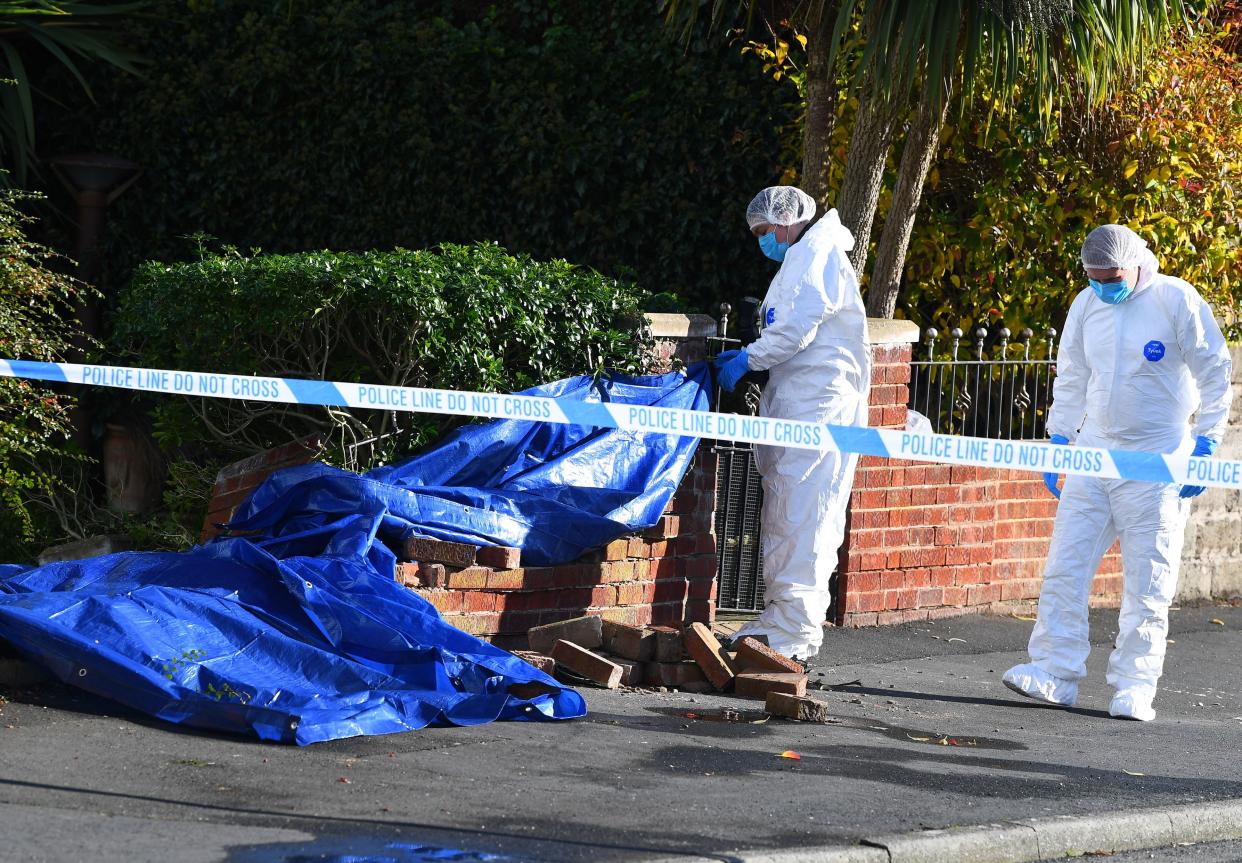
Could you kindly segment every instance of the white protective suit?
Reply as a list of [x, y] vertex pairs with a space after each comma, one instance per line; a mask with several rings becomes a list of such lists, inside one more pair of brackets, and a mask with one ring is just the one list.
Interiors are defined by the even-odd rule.
[[[1231, 401], [1231, 360], [1224, 339], [1208, 305], [1188, 282], [1159, 273], [1156, 258], [1144, 249], [1135, 293], [1118, 305], [1105, 304], [1089, 288], [1078, 294], [1069, 312], [1057, 358], [1057, 374], [1047, 430], [1081, 445], [1158, 452], [1190, 451], [1198, 435], [1221, 441]], [[1163, 667], [1169, 607], [1175, 592], [1189, 501], [1179, 497], [1179, 485], [1067, 476], [1061, 494], [1029, 651], [1034, 667], [1060, 682], [1042, 681], [1059, 703], [1073, 704], [1088, 654], [1088, 598], [1092, 579], [1106, 551], [1119, 537], [1123, 560], [1124, 582], [1118, 634], [1106, 678], [1122, 698], [1135, 691], [1145, 717], [1114, 701], [1114, 715], [1151, 719], [1150, 702]]]
[[[762, 335], [747, 348], [750, 370], [770, 370], [759, 408], [762, 416], [848, 425], [866, 425], [871, 366], [866, 315], [854, 272], [846, 254], [853, 246], [853, 235], [841, 224], [836, 210], [830, 210], [789, 248], [760, 308]], [[818, 653], [830, 597], [829, 583], [844, 536], [846, 513], [857, 457], [834, 452], [759, 445], [755, 457], [763, 481], [762, 538], [766, 609], [738, 634], [766, 634], [771, 647], [787, 656], [808, 657]]]

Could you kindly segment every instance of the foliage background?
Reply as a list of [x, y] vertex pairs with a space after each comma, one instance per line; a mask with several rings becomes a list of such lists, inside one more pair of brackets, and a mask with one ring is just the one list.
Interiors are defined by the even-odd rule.
[[391, 249], [487, 239], [541, 258], [563, 258], [637, 281], [646, 291], [674, 293], [686, 309], [704, 311], [767, 282], [771, 272], [747, 233], [743, 211], [753, 193], [778, 179], [779, 128], [789, 120], [791, 85], [757, 74], [757, 65], [718, 34], [677, 42], [650, 0], [601, 4], [584, 0], [519, 0], [510, 3], [344, 0], [154, 0], [150, 17], [129, 18], [124, 43], [148, 62], [142, 79], [95, 67], [97, 105], [69, 93], [64, 112], [47, 112], [42, 138], [48, 151], [89, 147], [137, 160], [147, 172], [109, 211], [108, 279], [120, 286], [141, 261], [188, 259], [194, 250], [180, 238], [200, 230], [240, 248], [274, 251]]
[[1165, 272], [1189, 280], [1213, 304], [1217, 317], [1234, 340], [1241, 335], [1237, 314], [1242, 276], [1242, 61], [1227, 48], [1237, 40], [1228, 28], [1210, 28], [1203, 36], [1179, 39], [1155, 55], [1137, 85], [1119, 94], [1101, 111], [1088, 112], [1070, 96], [1045, 133], [1033, 108], [1021, 105], [1012, 118], [988, 117], [980, 111], [948, 131], [924, 201], [925, 211], [912, 239], [903, 306], [908, 318], [947, 327], [1002, 318], [1010, 328], [1060, 326], [1073, 296], [1084, 286], [1077, 254], [1085, 233], [1101, 222], [1125, 222], [1147, 240]]
[[[0, 192], [0, 357], [49, 362], [67, 360], [76, 325], [70, 310], [88, 289], [57, 271], [55, 253], [27, 239], [28, 220], [17, 208], [27, 196], [10, 190]], [[39, 535], [38, 514], [30, 509], [30, 495], [46, 494], [58, 484], [59, 475], [48, 468], [68, 430], [69, 397], [64, 389], [14, 378], [0, 378], [0, 563], [10, 559]]]
[[[1125, 222], [1147, 240], [1166, 272], [1191, 281], [1211, 303], [1229, 338], [1242, 338], [1237, 306], [1242, 295], [1242, 85], [1242, 14], [1225, 5], [1192, 36], [1184, 35], [1155, 51], [1140, 79], [1097, 109], [1088, 109], [1081, 94], [1066, 89], [1051, 119], [1044, 118], [1036, 102], [1016, 94], [1013, 110], [998, 114], [986, 86], [976, 106], [947, 125], [923, 198], [907, 258], [898, 316], [941, 330], [1009, 327], [1016, 335], [1026, 326], [1041, 334], [1049, 326], [1060, 328], [1073, 296], [1085, 285], [1077, 258], [1082, 239], [1096, 224]], [[763, 72], [792, 82], [805, 100], [804, 53], [791, 30], [748, 46], [764, 63]], [[839, 187], [858, 101], [851, 96], [837, 102], [828, 182]], [[784, 182], [798, 182], [797, 155], [801, 134], [800, 114], [782, 130]], [[891, 158], [879, 208], [886, 211], [896, 168]], [[838, 84], [844, 90], [849, 76], [842, 70]]]

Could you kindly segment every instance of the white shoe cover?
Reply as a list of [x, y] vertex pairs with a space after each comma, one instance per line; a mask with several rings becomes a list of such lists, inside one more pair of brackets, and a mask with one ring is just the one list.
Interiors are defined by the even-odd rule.
[[1005, 686], [1021, 695], [1050, 704], [1068, 707], [1074, 706], [1077, 699], [1077, 683], [1052, 676], [1031, 663], [1024, 663], [1011, 668], [1002, 676], [1002, 681]]
[[1147, 687], [1130, 687], [1116, 692], [1109, 706], [1109, 714], [1114, 717], [1139, 721], [1150, 721], [1154, 719], [1156, 714], [1152, 706], [1155, 694], [1154, 689]]

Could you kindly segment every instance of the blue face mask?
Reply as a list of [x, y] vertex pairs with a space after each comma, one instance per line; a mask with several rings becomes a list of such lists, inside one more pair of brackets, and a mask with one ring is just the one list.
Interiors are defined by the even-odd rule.
[[790, 246], [788, 242], [781, 243], [776, 240], [775, 230], [758, 238], [758, 242], [762, 252], [767, 258], [777, 262], [782, 262]]
[[1132, 292], [1132, 288], [1125, 279], [1114, 281], [1104, 282], [1094, 279], [1088, 279], [1089, 283], [1094, 293], [1102, 301], [1109, 304], [1118, 304], [1126, 300]]

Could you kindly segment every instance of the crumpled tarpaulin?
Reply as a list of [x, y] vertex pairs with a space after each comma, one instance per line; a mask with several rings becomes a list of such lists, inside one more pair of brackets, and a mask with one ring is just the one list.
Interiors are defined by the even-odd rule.
[[[63, 680], [171, 722], [301, 744], [344, 737], [412, 730], [435, 724], [473, 725], [500, 719], [574, 718], [586, 713], [582, 697], [510, 654], [444, 623], [431, 605], [393, 580], [395, 557], [380, 538], [422, 535], [523, 546], [536, 562], [555, 562], [655, 521], [684, 473], [697, 442], [691, 438], [514, 421], [464, 427], [436, 447], [403, 463], [359, 476], [318, 465], [279, 472], [257, 490], [234, 527], [261, 531], [254, 536], [222, 538], [182, 553], [132, 552], [37, 567], [0, 566], [0, 637]], [[582, 377], [537, 388], [529, 393], [706, 409], [706, 369], [698, 366], [691, 374], [592, 382]]]
[[[523, 563], [538, 567], [566, 562], [625, 533], [654, 525], [680, 482], [697, 446], [697, 438], [540, 422], [509, 420], [462, 427], [436, 446], [405, 461], [358, 475], [319, 463], [280, 471], [263, 484], [236, 513], [229, 528], [281, 537], [319, 528], [346, 513], [383, 508], [386, 515], [381, 531], [382, 538], [393, 541], [412, 535], [484, 545], [521, 547]], [[701, 364], [682, 374], [641, 377], [616, 376], [594, 383], [590, 377], [571, 378], [523, 391], [528, 395], [703, 410], [710, 408], [707, 364]]]

